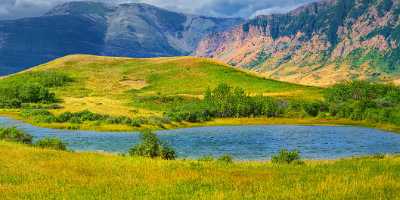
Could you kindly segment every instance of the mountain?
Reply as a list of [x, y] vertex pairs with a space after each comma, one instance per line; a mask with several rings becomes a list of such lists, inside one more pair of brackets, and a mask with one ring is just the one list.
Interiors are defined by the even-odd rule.
[[189, 54], [195, 50], [198, 43], [203, 37], [211, 33], [228, 29], [233, 26], [242, 23], [241, 19], [214, 18], [177, 13], [155, 7], [150, 5], [137, 3], [113, 6], [103, 3], [82, 1], [66, 3], [57, 6], [44, 15], [39, 17], [0, 21], [0, 75], [8, 74], [70, 54], [76, 53], [116, 56], [141, 57], [176, 56]]
[[400, 69], [400, 0], [325, 0], [303, 6], [286, 14], [276, 14], [258, 17], [248, 21], [230, 30], [213, 34], [201, 41], [194, 55], [205, 57], [212, 57], [242, 68], [253, 70], [270, 78], [311, 85], [328, 85], [341, 81], [355, 79], [394, 81], [399, 81]]

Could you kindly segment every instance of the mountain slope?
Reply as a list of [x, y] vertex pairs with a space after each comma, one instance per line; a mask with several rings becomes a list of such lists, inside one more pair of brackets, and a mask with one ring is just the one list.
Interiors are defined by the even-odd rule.
[[260, 16], [228, 31], [213, 34], [202, 41], [196, 51], [195, 56], [213, 57], [237, 66], [254, 70], [274, 79], [284, 80], [299, 83], [315, 85], [329, 85], [339, 81], [354, 79], [385, 80], [393, 80], [398, 79], [400, 72], [400, 22], [399, 18], [400, 10], [399, 0], [325, 0], [301, 7], [287, 14], [281, 14], [265, 16]]
[[196, 47], [198, 43], [204, 36], [213, 32], [225, 30], [241, 22], [241, 19], [223, 19], [190, 15], [172, 12], [145, 4], [123, 4], [116, 6], [93, 2], [69, 2], [56, 7], [43, 16], [39, 17], [14, 20], [0, 21], [0, 67], [0, 75], [19, 71], [28, 67], [34, 66], [66, 55], [79, 53], [101, 55], [139, 57], [152, 57], [186, 55], [192, 52]]

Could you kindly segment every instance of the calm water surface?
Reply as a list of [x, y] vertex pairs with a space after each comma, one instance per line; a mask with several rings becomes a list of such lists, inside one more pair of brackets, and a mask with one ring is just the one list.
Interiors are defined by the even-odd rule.
[[[302, 155], [308, 159], [331, 159], [352, 156], [369, 155], [381, 153], [400, 153], [400, 134], [396, 134], [388, 132], [372, 129], [356, 127], [330, 126], [299, 126], [284, 125], [280, 126], [262, 126], [206, 127], [161, 131], [157, 132], [161, 139], [167, 142], [175, 148], [180, 158], [196, 158], [207, 155], [218, 156], [225, 154], [231, 154], [235, 159], [248, 160], [264, 160], [269, 158], [283, 148], [300, 150]], [[125, 153], [130, 147], [138, 142], [138, 134], [134, 133], [109, 133], [89, 131], [75, 131], [40, 128], [4, 117], [0, 117], [0, 126], [15, 126], [34, 136], [35, 140], [48, 136], [58, 137], [67, 142], [70, 148], [77, 151], [101, 151], [117, 153]]]

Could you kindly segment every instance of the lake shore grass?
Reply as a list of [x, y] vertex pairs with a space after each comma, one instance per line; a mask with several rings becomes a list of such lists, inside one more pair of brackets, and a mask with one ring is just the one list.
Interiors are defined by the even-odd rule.
[[211, 126], [234, 126], [257, 125], [294, 125], [317, 126], [354, 126], [379, 129], [385, 131], [400, 133], [400, 127], [392, 124], [374, 123], [367, 121], [356, 121], [348, 119], [332, 119], [310, 118], [219, 118], [211, 121], [194, 123], [184, 122], [173, 122], [163, 125], [163, 127], [146, 125], [140, 127], [136, 127], [120, 124], [111, 124], [97, 123], [93, 122], [80, 124], [62, 123], [38, 123], [24, 118], [19, 115], [19, 110], [0, 110], [0, 116], [7, 117], [40, 127], [57, 129], [70, 130], [99, 131], [100, 132], [119, 132], [140, 131], [148, 129], [153, 130], [168, 130], [184, 128], [204, 127]]
[[76, 153], [39, 149], [17, 144], [9, 143], [0, 141], [0, 193], [3, 200], [14, 199], [162, 199], [391, 199], [395, 200], [400, 198], [398, 194], [400, 190], [400, 156], [381, 156], [320, 161], [305, 161], [305, 165], [275, 165], [265, 161], [237, 162], [230, 164], [218, 162], [208, 162], [192, 160], [184, 160], [168, 161], [126, 157], [108, 154], [92, 153]]

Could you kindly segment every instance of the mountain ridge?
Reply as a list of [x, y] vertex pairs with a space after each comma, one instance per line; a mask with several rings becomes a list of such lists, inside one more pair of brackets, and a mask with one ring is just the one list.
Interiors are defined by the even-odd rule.
[[57, 6], [42, 16], [38, 17], [0, 21], [0, 67], [0, 75], [12, 73], [70, 54], [89, 54], [111, 56], [134, 57], [158, 57], [187, 55], [194, 51], [199, 41], [206, 35], [224, 30], [242, 22], [242, 19], [230, 18], [217, 18], [183, 14], [170, 11], [146, 4], [123, 4], [115, 6], [97, 2], [80, 1], [62, 4]]
[[276, 14], [256, 17], [228, 31], [212, 34], [201, 41], [194, 55], [204, 57], [212, 57], [239, 67], [253, 70], [270, 78], [298, 83], [314, 85], [330, 85], [341, 81], [357, 79], [362, 79], [382, 81], [393, 81], [398, 80], [400, 69], [400, 54], [399, 45], [400, 39], [399, 0], [326, 0], [305, 5], [286, 14]]

